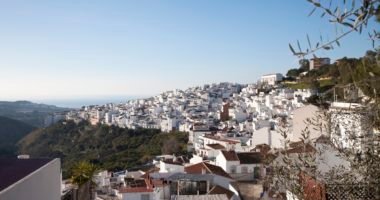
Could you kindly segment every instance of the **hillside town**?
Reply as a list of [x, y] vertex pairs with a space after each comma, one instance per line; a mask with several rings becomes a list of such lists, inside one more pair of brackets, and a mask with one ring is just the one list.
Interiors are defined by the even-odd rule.
[[[348, 138], [348, 129], [354, 129], [358, 136], [365, 131], [363, 125], [363, 116], [355, 115], [353, 111], [339, 112], [343, 109], [348, 110], [361, 106], [359, 104], [340, 102], [332, 102], [328, 112], [333, 116], [332, 121], [322, 121], [326, 124], [331, 123], [335, 130], [324, 130], [312, 124], [305, 122], [319, 115], [322, 111], [317, 106], [307, 103], [307, 99], [313, 95], [318, 95], [316, 90], [310, 89], [291, 89], [281, 84], [283, 77], [280, 73], [262, 75], [257, 84], [244, 85], [229, 83], [222, 83], [166, 92], [151, 98], [129, 101], [124, 104], [113, 104], [86, 106], [79, 110], [74, 110], [66, 114], [66, 120], [82, 121], [86, 120], [93, 124], [102, 124], [132, 129], [141, 128], [155, 128], [167, 133], [177, 131], [189, 133], [188, 152], [192, 155], [160, 155], [147, 164], [151, 166], [148, 170], [121, 171], [117, 172], [102, 171], [95, 176], [98, 198], [103, 199], [232, 199], [277, 199], [292, 196], [291, 191], [282, 191], [281, 194], [268, 190], [264, 180], [270, 176], [273, 165], [283, 162], [282, 157], [275, 152], [284, 150], [286, 142], [290, 142], [290, 147], [284, 151], [294, 156], [305, 153], [314, 152], [316, 147], [326, 150], [317, 157], [317, 168], [322, 172], [326, 173], [332, 168], [343, 165], [348, 168], [348, 162], [334, 155], [338, 153], [333, 145], [349, 148], [353, 145]], [[305, 129], [309, 130], [309, 137], [317, 146], [305, 149], [300, 145]], [[330, 142], [325, 140], [328, 131], [332, 133]], [[342, 122], [353, 124], [349, 128], [341, 126]], [[283, 134], [284, 127], [287, 131], [287, 139]], [[314, 68], [319, 67], [315, 62], [311, 62]], [[328, 61], [324, 58], [321, 65]]]
[[[79, 191], [71, 181], [58, 179], [44, 181], [50, 185], [44, 187], [60, 191], [62, 199], [133, 200], [201, 200], [205, 199], [228, 200], [253, 199], [297, 199], [293, 192], [284, 188], [272, 189], [269, 182], [277, 166], [288, 166], [285, 156], [296, 157], [312, 154], [315, 159], [315, 167], [322, 176], [337, 167], [343, 167], [343, 171], [350, 171], [350, 162], [339, 156], [339, 147], [346, 149], [352, 148], [360, 150], [367, 148], [360, 143], [353, 143], [351, 132], [361, 136], [368, 132], [373, 133], [379, 131], [366, 127], [367, 116], [355, 111], [362, 109], [363, 105], [342, 100], [330, 102], [327, 111], [329, 118], [318, 117], [326, 110], [308, 102], [309, 98], [320, 95], [316, 89], [293, 89], [285, 85], [283, 75], [278, 73], [264, 75], [254, 84], [245, 84], [227, 83], [211, 84], [180, 90], [169, 91], [150, 98], [130, 100], [125, 103], [100, 105], [90, 105], [64, 113], [51, 114], [45, 121], [48, 125], [68, 120], [78, 123], [85, 121], [93, 125], [115, 126], [130, 129], [158, 129], [164, 134], [174, 134], [178, 131], [188, 133], [187, 154], [157, 155], [143, 166], [117, 171], [99, 170], [83, 188], [88, 192]], [[22, 169], [30, 165], [36, 166], [36, 174], [50, 174], [60, 171], [60, 159], [50, 159], [40, 160], [30, 159], [28, 155], [20, 155], [16, 162], [4, 163]], [[300, 178], [308, 181], [303, 191], [305, 196], [317, 193], [324, 195], [330, 194], [332, 189], [325, 186], [323, 178], [314, 178], [304, 171]], [[320, 62], [315, 60], [310, 62], [314, 69], [326, 64], [330, 59], [323, 58]], [[362, 91], [354, 90], [355, 97], [366, 98]], [[313, 144], [304, 146], [306, 139]], [[80, 192], [91, 196], [80, 196]], [[352, 96], [345, 92], [345, 96]], [[95, 188], [91, 186], [93, 180]]]
[[0, 127], [0, 200], [380, 200], [380, 0], [231, 1], [227, 0], [209, 1], [200, 0], [184, 1], [87, 1], [3, 1], [0, 7], [1, 20]]

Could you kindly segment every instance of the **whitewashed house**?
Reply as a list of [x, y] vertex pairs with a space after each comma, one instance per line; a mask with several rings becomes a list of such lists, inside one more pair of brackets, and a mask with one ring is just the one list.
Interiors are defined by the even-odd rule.
[[162, 173], [169, 173], [180, 172], [184, 172], [184, 167], [182, 163], [180, 162], [178, 162], [174, 159], [170, 160], [168, 159], [166, 160], [161, 160], [159, 169], [160, 168], [159, 172]]
[[232, 177], [236, 180], [253, 180], [261, 177], [259, 175], [265, 176], [265, 172], [262, 168], [262, 154], [259, 152], [243, 152], [227, 151], [221, 150], [216, 159], [215, 164], [220, 167], [224, 170]]
[[272, 148], [282, 148], [283, 146], [283, 139], [284, 139], [278, 131], [273, 130], [272, 131], [270, 127], [262, 127], [252, 133], [252, 146], [254, 146], [262, 144], [266, 144], [270, 146]]
[[283, 77], [282, 74], [278, 73], [274, 73], [276, 74], [269, 74], [261, 76], [260, 82], [263, 83], [267, 83], [269, 85], [274, 85], [280, 81], [282, 81]]

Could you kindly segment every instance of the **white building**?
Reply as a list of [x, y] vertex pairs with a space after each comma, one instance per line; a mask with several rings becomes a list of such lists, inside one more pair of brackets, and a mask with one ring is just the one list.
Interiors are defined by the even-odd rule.
[[160, 161], [160, 173], [169, 173], [180, 172], [184, 172], [184, 167], [181, 162], [177, 162], [174, 160], [163, 160], [165, 161]]
[[141, 180], [139, 183], [140, 186], [136, 187], [124, 187], [118, 190], [117, 195], [119, 199], [124, 200], [156, 200], [159, 195], [158, 196], [158, 191], [155, 190], [149, 180], [145, 179], [146, 180]]
[[282, 74], [278, 73], [274, 73], [276, 74], [269, 74], [261, 76], [260, 82], [263, 83], [267, 83], [269, 85], [275, 85], [277, 82], [282, 81], [283, 78]]
[[61, 165], [59, 159], [0, 159], [0, 200], [21, 200], [25, 199], [32, 200], [61, 200]]
[[311, 70], [320, 68], [321, 66], [330, 64], [330, 58], [312, 58], [311, 60], [310, 58], [309, 69]]
[[283, 141], [284, 139], [282, 135], [278, 132], [274, 130], [271, 130], [270, 127], [263, 127], [253, 132], [252, 137], [252, 146], [255, 147], [256, 145], [265, 144], [269, 145], [272, 148], [283, 148], [284, 144]]
[[289, 134], [289, 138], [288, 139], [293, 142], [299, 141], [301, 137], [302, 139], [302, 134], [307, 132], [311, 135], [309, 135], [309, 139], [314, 139], [318, 138], [322, 135], [328, 131], [324, 129], [327, 124], [326, 119], [323, 118], [323, 114], [322, 111], [320, 111], [318, 107], [310, 104], [310, 105], [305, 106], [297, 109], [293, 111], [292, 128], [292, 134]]
[[111, 177], [108, 172], [109, 171], [105, 170], [100, 172], [95, 175], [94, 175], [93, 179], [96, 184], [97, 187], [101, 188], [110, 186], [110, 177]]
[[265, 171], [261, 167], [262, 157], [261, 153], [257, 152], [245, 152], [225, 151], [221, 151], [216, 158], [215, 164], [220, 167], [224, 170], [232, 177], [236, 180], [253, 180], [256, 178], [260, 178], [260, 175], [265, 176]]

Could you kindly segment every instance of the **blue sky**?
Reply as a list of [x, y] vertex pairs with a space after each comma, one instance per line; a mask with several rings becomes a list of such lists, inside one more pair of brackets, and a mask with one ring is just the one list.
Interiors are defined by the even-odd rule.
[[[297, 59], [289, 52], [288, 43], [293, 43], [299, 39], [306, 45], [306, 33], [310, 35], [312, 41], [318, 40], [320, 32], [332, 39], [334, 29], [326, 19], [320, 19], [319, 15], [307, 17], [312, 7], [306, 0], [283, 1], [279, 0], [194, 0], [190, 1], [180, 0], [141, 0], [99, 1], [95, 0], [83, 1], [26, 1], [10, 0], [0, 2], [0, 100], [68, 98], [81, 98], [95, 96], [154, 95], [167, 90], [223, 81], [246, 83], [255, 82], [261, 74], [277, 72], [285, 73], [289, 68], [297, 66]], [[341, 47], [331, 52], [319, 52], [318, 56], [328, 56], [334, 59], [344, 56], [355, 57], [363, 55], [371, 46], [365, 34], [361, 36], [355, 33], [343, 39]]]

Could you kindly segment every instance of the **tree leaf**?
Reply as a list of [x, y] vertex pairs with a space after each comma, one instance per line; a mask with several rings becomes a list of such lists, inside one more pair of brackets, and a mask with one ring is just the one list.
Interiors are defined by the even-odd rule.
[[316, 8], [315, 6], [309, 14], [308, 13], [308, 17], [309, 17], [315, 12]]
[[325, 10], [329, 15], [333, 15], [330, 9], [325, 9]]
[[353, 28], [355, 27], [351, 24], [347, 22], [343, 22], [340, 24], [347, 26], [351, 28]]
[[308, 34], [307, 33], [307, 38], [310, 50], [312, 48], [310, 39]]
[[300, 53], [301, 51], [302, 53], [302, 50], [298, 39], [297, 41], [297, 45]]
[[323, 46], [322, 48], [326, 50], [330, 50], [332, 48], [329, 46]]
[[290, 43], [289, 42], [289, 47], [293, 54], [295, 55], [296, 53], [294, 49]]

